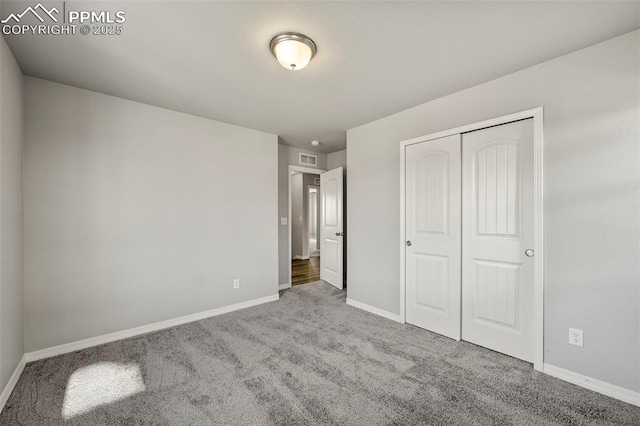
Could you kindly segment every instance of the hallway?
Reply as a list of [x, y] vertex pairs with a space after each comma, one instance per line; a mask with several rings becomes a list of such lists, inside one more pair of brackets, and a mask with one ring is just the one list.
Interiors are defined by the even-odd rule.
[[292, 286], [303, 284], [316, 281], [320, 279], [320, 256], [316, 257], [312, 257], [306, 260], [298, 259], [292, 259]]

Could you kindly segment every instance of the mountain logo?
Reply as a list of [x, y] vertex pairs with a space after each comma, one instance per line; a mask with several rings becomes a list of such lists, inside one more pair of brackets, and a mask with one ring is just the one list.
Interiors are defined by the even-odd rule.
[[33, 7], [29, 6], [22, 13], [16, 14], [12, 13], [5, 19], [0, 21], [3, 24], [7, 24], [10, 20], [14, 20], [18, 24], [22, 18], [29, 13], [36, 17], [41, 23], [45, 22], [43, 16], [47, 16], [52, 20], [57, 23], [58, 21], [54, 14], [58, 14], [59, 10], [55, 7], [53, 7], [49, 10], [40, 3]]

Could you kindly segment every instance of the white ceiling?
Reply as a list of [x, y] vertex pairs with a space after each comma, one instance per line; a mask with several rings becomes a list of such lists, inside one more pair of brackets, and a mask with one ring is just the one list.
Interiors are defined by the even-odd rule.
[[[399, 111], [640, 28], [640, 2], [450, 2], [316, 2], [284, 3], [266, 2], [148, 1], [66, 1], [67, 10], [125, 10], [127, 18], [122, 36], [5, 36], [25, 74], [280, 135], [281, 143], [311, 149], [310, 140], [321, 140], [320, 152], [331, 152], [345, 148], [346, 130]], [[318, 54], [306, 69], [294, 72], [283, 69], [271, 55], [267, 44], [276, 33], [293, 30], [310, 36], [318, 45]], [[2, 1], [2, 18], [9, 13], [22, 11], [28, 2]], [[63, 3], [42, 1], [46, 6]]]

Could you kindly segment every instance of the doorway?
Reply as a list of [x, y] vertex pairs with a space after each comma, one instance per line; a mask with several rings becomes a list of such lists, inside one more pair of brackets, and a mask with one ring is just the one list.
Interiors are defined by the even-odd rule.
[[[289, 165], [288, 182], [288, 221], [284, 217], [281, 223], [288, 224], [290, 282], [279, 286], [280, 291], [292, 286], [322, 280], [340, 289], [344, 289], [345, 283], [346, 262], [344, 258], [346, 239], [344, 215], [345, 209], [344, 167], [338, 167], [329, 171]], [[309, 224], [315, 221], [315, 240]], [[298, 193], [303, 193], [303, 199], [296, 198]], [[309, 214], [309, 205], [316, 213]], [[305, 205], [308, 209], [303, 211]]]
[[533, 363], [539, 371], [542, 367], [542, 302], [542, 108], [402, 142], [401, 147], [401, 301], [401, 315], [405, 321], [457, 340], [465, 340]]
[[320, 265], [321, 259], [320, 236], [320, 176], [324, 170], [293, 166], [289, 166], [289, 239], [290, 279], [291, 287], [320, 280]]

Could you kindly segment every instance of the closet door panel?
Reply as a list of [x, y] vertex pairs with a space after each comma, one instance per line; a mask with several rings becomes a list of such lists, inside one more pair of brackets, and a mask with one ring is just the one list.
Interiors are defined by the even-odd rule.
[[533, 120], [529, 119], [463, 134], [462, 139], [462, 339], [518, 358], [532, 362], [534, 354], [533, 325], [533, 259], [525, 255], [525, 251], [533, 246]]
[[460, 319], [461, 205], [461, 168], [460, 134], [407, 146], [405, 150], [405, 201], [405, 220], [407, 243], [405, 247], [406, 301], [406, 322], [458, 340], [460, 339]]

